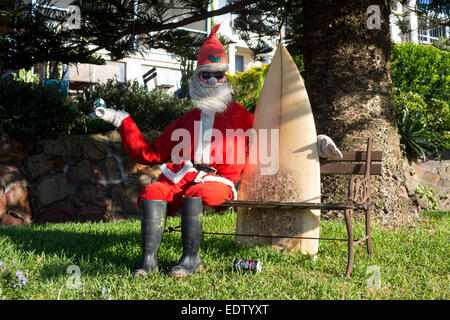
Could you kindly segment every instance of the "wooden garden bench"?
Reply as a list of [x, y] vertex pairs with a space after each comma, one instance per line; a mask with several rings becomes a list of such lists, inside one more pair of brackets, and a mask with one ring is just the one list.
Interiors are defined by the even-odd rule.
[[[381, 175], [381, 171], [382, 151], [372, 151], [373, 141], [370, 137], [367, 142], [367, 147], [365, 151], [342, 152], [344, 159], [334, 160], [327, 160], [321, 159], [320, 164], [321, 175], [337, 175], [342, 174], [351, 176], [348, 186], [348, 194], [346, 203], [316, 203], [257, 201], [235, 200], [229, 200], [219, 206], [235, 207], [283, 209], [297, 208], [306, 209], [335, 210], [343, 210], [348, 237], [344, 239], [316, 238], [319, 240], [342, 240], [348, 242], [348, 262], [345, 277], [349, 278], [353, 270], [354, 254], [354, 247], [364, 242], [366, 243], [368, 255], [372, 255], [371, 232], [370, 214], [371, 208], [371, 175]], [[361, 210], [365, 211], [365, 218], [366, 236], [355, 240], [354, 239], [352, 228], [352, 215], [355, 210]]]

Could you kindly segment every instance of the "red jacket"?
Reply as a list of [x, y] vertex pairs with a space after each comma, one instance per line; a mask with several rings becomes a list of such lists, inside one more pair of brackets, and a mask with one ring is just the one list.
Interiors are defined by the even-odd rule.
[[[186, 154], [182, 151], [178, 154], [190, 163], [205, 163], [214, 168], [223, 176], [233, 182], [238, 182], [245, 165], [245, 157], [243, 162], [242, 154], [248, 154], [248, 135], [244, 140], [230, 130], [240, 130], [242, 134], [252, 127], [253, 115], [238, 103], [232, 101], [222, 113], [216, 113], [214, 117], [209, 118], [197, 108], [180, 117], [168, 126], [160, 136], [150, 143], [147, 142], [135, 123], [130, 117], [125, 118], [119, 128], [123, 146], [131, 158], [138, 163], [150, 165], [162, 164], [170, 160], [173, 148], [181, 149], [179, 144], [186, 138], [178, 138], [173, 141], [173, 135], [176, 129], [185, 129], [183, 133], [189, 133], [190, 139]], [[166, 163], [166, 167], [175, 174], [184, 168], [188, 169], [185, 162], [180, 163]], [[197, 138], [201, 137], [201, 129], [213, 125], [212, 137], [205, 134], [202, 145]]]

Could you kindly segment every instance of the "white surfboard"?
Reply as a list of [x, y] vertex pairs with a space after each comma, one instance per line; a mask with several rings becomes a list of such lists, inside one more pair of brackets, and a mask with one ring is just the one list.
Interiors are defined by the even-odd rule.
[[[273, 174], [267, 174], [267, 164], [263, 164], [260, 156], [256, 164], [249, 164], [244, 171], [239, 194], [239, 200], [276, 201], [305, 202], [320, 203], [320, 165], [316, 141], [317, 137], [314, 120], [304, 82], [291, 56], [283, 45], [279, 45], [273, 58], [269, 69], [255, 110], [253, 127], [259, 135], [260, 130], [267, 130], [269, 143], [271, 137], [270, 132], [276, 135], [274, 130], [278, 130], [278, 171]], [[304, 237], [318, 238], [320, 231], [320, 210], [300, 209], [279, 210], [255, 208], [239, 208], [237, 219], [236, 234], [243, 234]], [[236, 240], [238, 245], [257, 246], [269, 245], [274, 248], [289, 251], [295, 250], [307, 254], [316, 255], [318, 251], [319, 240], [273, 237], [259, 237], [237, 236]], [[261, 140], [250, 145], [250, 153], [262, 149]]]

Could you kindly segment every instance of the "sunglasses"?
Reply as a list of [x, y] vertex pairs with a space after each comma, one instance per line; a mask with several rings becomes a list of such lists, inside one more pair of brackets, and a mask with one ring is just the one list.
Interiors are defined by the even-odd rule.
[[200, 77], [206, 80], [210, 79], [212, 77], [217, 78], [215, 79], [220, 80], [224, 78], [225, 76], [224, 72], [220, 72], [221, 71], [217, 72], [202, 72], [200, 73]]

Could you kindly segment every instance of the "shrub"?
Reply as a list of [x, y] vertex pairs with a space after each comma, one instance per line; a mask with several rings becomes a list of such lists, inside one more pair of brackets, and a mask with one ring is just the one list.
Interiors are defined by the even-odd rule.
[[433, 42], [432, 45], [437, 48], [444, 51], [450, 52], [450, 38], [440, 38], [440, 39]]
[[[249, 69], [245, 72], [238, 73], [237, 75], [233, 75], [227, 74], [227, 78], [231, 85], [234, 91], [234, 101], [241, 103], [247, 110], [253, 113], [256, 107], [257, 102], [261, 92], [262, 87], [270, 65], [269, 64], [258, 67], [254, 67]], [[300, 73], [304, 76], [304, 66], [303, 55], [297, 54], [292, 56], [293, 59], [297, 66]]]
[[39, 77], [37, 74], [33, 74], [33, 72], [31, 69], [27, 71], [24, 69], [20, 69], [18, 73], [13, 73], [12, 76], [14, 80], [29, 83], [33, 83], [37, 84], [39, 81]]
[[435, 197], [434, 190], [427, 186], [419, 184], [417, 189], [414, 191], [418, 194], [423, 196], [426, 200], [429, 208], [433, 209], [434, 210], [438, 210], [439, 208], [439, 203], [440, 201]]
[[69, 132], [73, 124], [77, 114], [75, 102], [71, 100], [55, 90], [38, 84], [11, 80], [0, 80], [0, 135], [14, 139], [24, 141], [29, 139], [46, 137], [56, 135], [62, 132]]
[[[446, 151], [450, 150], [450, 137], [449, 133], [450, 123], [450, 107], [448, 103], [444, 101], [432, 98], [427, 103], [419, 94], [412, 92], [404, 92], [398, 89], [394, 89], [394, 106], [400, 133], [406, 146], [410, 145], [411, 134], [415, 131], [416, 138], [424, 139], [430, 142], [440, 151]], [[411, 146], [410, 150], [414, 151], [421, 155], [430, 155], [433, 148], [428, 148], [429, 152], [418, 152]]]
[[397, 121], [399, 129], [400, 134], [402, 138], [402, 142], [405, 146], [408, 151], [419, 155], [425, 158], [429, 155], [433, 154], [436, 150], [436, 146], [430, 141], [434, 137], [433, 133], [425, 129], [425, 122], [421, 118], [421, 111], [419, 110], [411, 111], [406, 107], [401, 111], [401, 115], [397, 117]]
[[393, 43], [392, 50], [392, 74], [394, 86], [405, 92], [411, 91], [419, 94], [427, 102], [432, 98], [441, 100], [449, 103], [450, 99], [450, 53], [438, 49], [430, 45], [417, 45], [410, 42], [399, 44]]
[[256, 107], [256, 104], [260, 94], [264, 81], [266, 75], [268, 70], [268, 64], [263, 66], [250, 68], [247, 72], [240, 73], [236, 75], [232, 75], [228, 74], [227, 78], [230, 83], [232, 87], [234, 92], [233, 96], [235, 101], [241, 104], [249, 111], [253, 113]]
[[[450, 138], [449, 134], [450, 122], [450, 90], [450, 53], [438, 49], [430, 45], [419, 45], [408, 42], [400, 44], [393, 43], [392, 52], [392, 73], [394, 88], [394, 105], [397, 116], [397, 120], [403, 141], [410, 150], [414, 150], [407, 142], [406, 134], [411, 134], [412, 129], [417, 130], [419, 126], [418, 121], [424, 125], [420, 134], [422, 138], [433, 144], [439, 151], [450, 151]], [[411, 126], [414, 122], [418, 122], [410, 128], [404, 126]]]
[[73, 131], [80, 133], [88, 133], [101, 132], [113, 129], [112, 125], [110, 125], [99, 119], [92, 119], [89, 115], [92, 111], [93, 101], [100, 97], [104, 99], [108, 108], [127, 111], [142, 131], [154, 130], [163, 131], [170, 123], [195, 107], [193, 103], [187, 99], [180, 99], [173, 95], [165, 93], [159, 90], [148, 91], [144, 88], [136, 81], [119, 82], [114, 80], [110, 80], [103, 84], [95, 84], [93, 88], [85, 90], [83, 97], [79, 99], [79, 104], [80, 116], [76, 127]]

